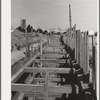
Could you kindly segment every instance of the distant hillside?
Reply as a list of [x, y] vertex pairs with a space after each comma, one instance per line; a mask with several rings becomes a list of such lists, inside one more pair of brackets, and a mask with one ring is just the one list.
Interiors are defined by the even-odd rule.
[[[11, 32], [11, 46], [13, 51], [14, 49], [18, 49], [18, 48], [24, 47], [26, 45], [26, 37], [25, 37], [25, 33], [18, 30], [18, 29], [15, 29], [14, 31]], [[35, 43], [35, 42], [38, 42], [39, 39], [40, 39], [40, 36], [42, 41], [46, 41], [47, 40], [47, 36], [43, 34], [39, 33], [38, 34], [35, 32], [33, 34], [35, 35], [33, 36], [33, 41]], [[31, 40], [30, 38], [29, 40]], [[36, 34], [37, 34], [37, 35]]]
[[25, 41], [26, 41], [25, 37], [25, 33], [21, 32], [17, 29], [12, 32], [11, 33], [11, 46], [15, 47], [18, 46], [22, 47], [25, 46]]

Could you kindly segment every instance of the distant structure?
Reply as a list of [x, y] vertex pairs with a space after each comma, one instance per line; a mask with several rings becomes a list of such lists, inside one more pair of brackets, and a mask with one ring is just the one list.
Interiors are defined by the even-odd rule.
[[26, 19], [22, 19], [21, 22], [21, 28], [24, 28], [25, 30], [26, 26]]
[[71, 5], [69, 5], [69, 22], [70, 30], [72, 27], [72, 23], [71, 12]]

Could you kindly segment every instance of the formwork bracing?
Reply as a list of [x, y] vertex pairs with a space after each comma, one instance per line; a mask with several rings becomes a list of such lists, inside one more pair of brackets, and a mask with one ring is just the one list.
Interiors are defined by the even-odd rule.
[[[97, 95], [93, 94], [96, 90], [95, 86], [96, 84], [94, 80], [91, 81], [91, 78], [89, 78], [89, 64], [88, 41], [89, 35], [88, 37], [88, 32], [82, 32], [79, 30], [75, 30], [75, 28], [73, 28], [73, 30], [70, 34], [69, 29], [67, 30], [66, 34], [59, 36], [54, 36], [54, 39], [52, 40], [48, 39], [47, 43], [40, 43], [40, 48], [39, 52], [37, 52], [35, 56], [31, 57], [30, 61], [21, 68], [17, 73], [12, 76], [11, 85], [11, 95], [12, 93], [11, 99], [14, 100], [68, 100], [96, 100], [96, 96]], [[93, 44], [93, 56], [95, 56], [95, 44]], [[93, 64], [92, 68], [92, 72], [96, 67], [95, 64]], [[96, 78], [95, 72], [93, 72], [93, 78]], [[89, 93], [90, 97], [86, 95], [88, 95]], [[88, 99], [91, 98], [93, 99]]]

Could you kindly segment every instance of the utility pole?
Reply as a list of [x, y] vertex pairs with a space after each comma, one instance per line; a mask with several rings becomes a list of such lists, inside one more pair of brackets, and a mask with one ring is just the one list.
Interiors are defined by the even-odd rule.
[[70, 33], [71, 35], [72, 23], [71, 12], [71, 5], [69, 5], [69, 21]]

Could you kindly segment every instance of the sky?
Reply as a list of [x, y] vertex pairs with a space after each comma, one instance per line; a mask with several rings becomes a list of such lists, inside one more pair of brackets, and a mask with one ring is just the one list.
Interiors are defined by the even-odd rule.
[[97, 0], [12, 0], [11, 3], [11, 25], [15, 28], [19, 26], [20, 24], [20, 20], [22, 19], [26, 19], [27, 25], [29, 24], [33, 26], [35, 28], [39, 28], [37, 27], [44, 29], [42, 30], [46, 29], [48, 30], [56, 28], [55, 29], [61, 28], [63, 30], [67, 29], [69, 26], [69, 3], [71, 6], [72, 24], [73, 27], [75, 23], [76, 24], [76, 28], [81, 30], [83, 31], [92, 30], [97, 31]]

